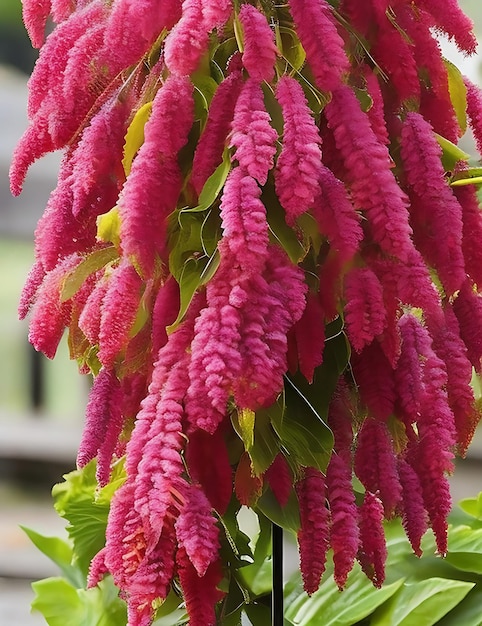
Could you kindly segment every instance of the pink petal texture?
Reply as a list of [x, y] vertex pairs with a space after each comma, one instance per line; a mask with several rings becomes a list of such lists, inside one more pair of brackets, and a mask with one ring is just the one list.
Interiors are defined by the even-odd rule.
[[80, 329], [92, 345], [99, 344], [100, 327], [102, 312], [102, 304], [109, 285], [109, 276], [99, 280], [87, 299], [79, 318], [78, 324]]
[[211, 510], [211, 506], [202, 489], [192, 484], [187, 490], [186, 501], [175, 524], [179, 547], [184, 549], [199, 576], [203, 577], [209, 566], [217, 560], [220, 546], [218, 538], [219, 530]]
[[389, 432], [385, 424], [378, 420], [367, 418], [364, 423], [358, 435], [354, 468], [356, 474], [367, 490], [377, 494], [384, 506], [385, 516], [390, 517], [403, 496], [397, 469], [397, 463]]
[[300, 565], [305, 591], [310, 595], [317, 591], [325, 568], [326, 554], [329, 544], [329, 534], [330, 514], [326, 505], [325, 478], [322, 473], [313, 468], [306, 468], [303, 477], [296, 485], [296, 489], [299, 501], [301, 525], [298, 534], [298, 541], [300, 557]]
[[271, 29], [264, 14], [250, 4], [243, 4], [239, 12], [239, 18], [243, 28], [244, 39], [243, 64], [250, 77], [258, 82], [267, 81], [271, 81], [274, 76], [274, 65], [276, 60], [277, 50], [274, 39], [274, 33]]
[[318, 299], [315, 294], [308, 294], [306, 302], [306, 306], [302, 316], [294, 327], [294, 332], [296, 341], [299, 369], [306, 379], [311, 383], [313, 379], [315, 369], [322, 364], [325, 341], [324, 312], [322, 307]]
[[430, 124], [419, 114], [414, 112], [407, 115], [403, 126], [401, 142], [401, 153], [411, 194], [411, 218], [418, 246], [421, 251], [438, 272], [448, 294], [451, 294], [462, 285], [465, 275], [464, 261], [461, 248], [462, 236], [462, 208], [445, 182], [443, 165], [440, 160], [441, 150], [433, 134]]
[[450, 38], [454, 40], [460, 50], [469, 54], [473, 54], [477, 46], [477, 42], [473, 30], [473, 23], [463, 12], [455, 0], [447, 0], [442, 7], [436, 0], [421, 0], [420, 4], [433, 18], [433, 25], [438, 29], [446, 33]]
[[46, 23], [51, 11], [51, 0], [25, 0], [22, 4], [22, 14], [24, 23], [32, 43], [35, 48], [40, 48], [44, 42]]
[[386, 324], [386, 314], [383, 299], [383, 289], [375, 274], [368, 268], [355, 268], [345, 276], [345, 296], [346, 300], [345, 311], [345, 320], [347, 327], [347, 333], [353, 347], [359, 352], [367, 345], [371, 343], [375, 337], [383, 332]]
[[255, 179], [263, 186], [266, 182], [269, 171], [273, 166], [276, 149], [275, 145], [278, 135], [270, 124], [270, 117], [266, 110], [264, 103], [263, 92], [260, 85], [253, 77], [245, 82], [238, 99], [235, 108], [230, 139], [230, 147], [235, 147], [234, 159], [238, 161], [240, 168]]
[[73, 13], [76, 8], [76, 3], [71, 0], [51, 0], [52, 8], [52, 18], [54, 22], [59, 23], [65, 20]]
[[343, 379], [339, 379], [338, 383], [329, 406], [328, 417], [328, 423], [333, 433], [334, 439], [334, 450], [340, 455], [344, 457], [347, 463], [350, 463], [353, 440], [353, 433], [352, 414], [354, 409], [350, 395], [350, 391]]
[[465, 76], [464, 81], [467, 91], [466, 98], [467, 96], [467, 113], [471, 128], [475, 139], [478, 152], [482, 154], [482, 89], [473, 83], [467, 78]]
[[36, 295], [41, 284], [45, 276], [45, 271], [40, 261], [36, 261], [32, 267], [28, 275], [20, 297], [18, 309], [19, 320], [23, 320], [27, 316], [35, 300]]
[[457, 318], [460, 331], [460, 335], [467, 349], [467, 357], [477, 372], [481, 371], [482, 365], [481, 361], [482, 357], [482, 297], [475, 292], [472, 284], [467, 280], [462, 287], [453, 303], [453, 310]]
[[296, 28], [297, 33], [306, 52], [307, 59], [314, 76], [316, 85], [321, 91], [332, 91], [341, 84], [343, 75], [348, 70], [349, 64], [348, 59], [345, 53], [343, 40], [338, 33], [331, 6], [326, 0], [290, 0], [289, 6]]
[[421, 544], [421, 540], [427, 529], [428, 525], [427, 515], [425, 510], [420, 481], [415, 471], [406, 460], [400, 459], [398, 463], [398, 472], [402, 489], [402, 522], [405, 530], [415, 554], [420, 557], [422, 555]]
[[479, 244], [482, 233], [482, 214], [479, 208], [477, 192], [474, 186], [470, 185], [456, 188], [455, 194], [462, 208], [463, 235], [462, 244], [462, 249], [464, 257], [466, 271], [475, 283], [482, 286], [482, 248]]
[[216, 168], [222, 161], [223, 152], [227, 144], [227, 137], [231, 129], [231, 125], [234, 115], [234, 109], [243, 83], [241, 71], [233, 71], [218, 87], [212, 100], [205, 128], [198, 143], [193, 160], [191, 181], [197, 194], [199, 195], [208, 177], [213, 174]]
[[273, 462], [265, 473], [265, 478], [269, 485], [276, 499], [282, 508], [286, 505], [292, 490], [293, 482], [292, 475], [285, 457], [282, 453], [278, 453]]
[[377, 496], [368, 491], [365, 494], [364, 500], [359, 510], [360, 545], [357, 558], [364, 572], [372, 581], [376, 588], [380, 588], [385, 580], [385, 564], [387, 556], [387, 551], [382, 523], [383, 519], [383, 505]]
[[99, 332], [99, 350], [98, 357], [100, 361], [106, 368], [110, 369], [121, 351], [126, 347], [131, 329], [139, 306], [142, 286], [141, 278], [132, 265], [124, 262], [115, 269], [102, 302], [102, 309]]
[[357, 554], [359, 542], [359, 531], [357, 521], [357, 509], [352, 484], [352, 469], [343, 456], [334, 453], [331, 457], [326, 476], [327, 493], [331, 515], [330, 546], [333, 551], [334, 573], [334, 579], [340, 589], [345, 586], [348, 575], [352, 568]]
[[152, 272], [156, 258], [164, 254], [166, 242], [165, 238], [167, 217], [175, 208], [182, 185], [182, 179], [177, 157], [179, 150], [186, 144], [193, 120], [192, 85], [188, 79], [171, 76], [157, 93], [153, 103], [152, 113], [145, 127], [145, 140], [135, 159], [119, 200], [119, 207], [121, 219], [121, 237], [123, 250], [126, 255], [133, 258], [147, 275]]
[[374, 341], [368, 346], [363, 349], [361, 353], [354, 353], [352, 360], [353, 372], [356, 383], [359, 388], [359, 392], [362, 402], [365, 403], [372, 415], [379, 420], [385, 421], [393, 411], [396, 395], [393, 371], [389, 363], [378, 342]]
[[[329, 125], [333, 132], [337, 147], [341, 154], [348, 174], [348, 181], [355, 206], [366, 213], [374, 239], [387, 254], [395, 256], [402, 260], [407, 259], [413, 247], [410, 237], [411, 229], [408, 222], [407, 199], [397, 183], [391, 169], [390, 157], [386, 146], [380, 143], [372, 130], [368, 116], [363, 112], [353, 91], [347, 86], [340, 86], [333, 92], [331, 101], [326, 106], [324, 111]], [[378, 172], [376, 177], [372, 176], [373, 171]]]
[[389, 145], [389, 137], [386, 123], [384, 115], [384, 103], [383, 96], [378, 76], [367, 64], [363, 68], [363, 76], [366, 83], [367, 90], [372, 101], [372, 105], [367, 113], [373, 130], [378, 140], [385, 145]]
[[282, 109], [284, 122], [282, 150], [277, 160], [275, 174], [276, 192], [281, 204], [285, 210], [287, 222], [292, 226], [298, 216], [307, 211], [313, 204], [315, 199], [318, 195], [320, 174], [322, 168], [320, 147], [321, 141], [316, 125], [300, 84], [293, 78], [285, 76], [278, 83], [276, 95]]
[[182, 7], [182, 15], [180, 19], [169, 34], [165, 43], [165, 58], [166, 64], [170, 71], [181, 76], [187, 76], [196, 70], [202, 56], [207, 49], [209, 30], [203, 18], [203, 4], [202, 0], [183, 0]]

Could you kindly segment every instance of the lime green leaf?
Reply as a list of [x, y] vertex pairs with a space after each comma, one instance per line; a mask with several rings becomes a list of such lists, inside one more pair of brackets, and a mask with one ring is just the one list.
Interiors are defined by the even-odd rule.
[[34, 583], [33, 582], [32, 587], [36, 595], [32, 603], [32, 610], [40, 612], [44, 617], [49, 626], [65, 626], [67, 615], [70, 626], [76, 626], [82, 623], [85, 611], [76, 589], [63, 578], [48, 578]]
[[446, 561], [458, 569], [464, 571], [481, 575], [482, 573], [482, 529], [476, 529], [466, 526], [455, 526], [450, 529], [449, 542], [449, 550], [446, 559]]
[[205, 257], [198, 259], [191, 258], [187, 260], [182, 269], [179, 278], [177, 278], [180, 288], [180, 310], [177, 319], [166, 329], [170, 334], [181, 322], [197, 290], [209, 281], [215, 273], [219, 265], [219, 255], [216, 250], [209, 258]]
[[451, 62], [444, 58], [444, 63], [447, 73], [450, 98], [455, 111], [458, 123], [463, 133], [466, 131], [467, 125], [466, 111], [467, 103], [467, 90], [460, 70]]
[[482, 520], [482, 492], [480, 492], [477, 497], [473, 498], [469, 498], [463, 499], [458, 502], [458, 506], [466, 513], [471, 516], [479, 520]]
[[299, 509], [299, 505], [297, 497], [293, 489], [286, 505], [282, 508], [277, 500], [271, 490], [266, 490], [264, 494], [258, 500], [256, 507], [260, 512], [270, 520], [285, 530], [289, 531], [296, 535], [300, 526]]
[[442, 162], [446, 171], [451, 171], [459, 161], [468, 161], [471, 156], [457, 146], [442, 136], [436, 133], [434, 133], [436, 139], [442, 149]]
[[118, 206], [116, 206], [106, 213], [97, 217], [97, 238], [102, 241], [115, 244], [113, 246], [119, 246], [120, 242], [120, 232], [121, 224]]
[[475, 583], [439, 578], [432, 578], [418, 582], [405, 584], [391, 600], [377, 611], [371, 622], [371, 626], [431, 626], [435, 623], [462, 600], [473, 587]]
[[203, 72], [196, 72], [191, 78], [194, 85], [196, 89], [202, 96], [205, 102], [205, 110], [208, 111], [213, 97], [218, 87], [218, 83], [209, 75]]
[[478, 591], [477, 585], [462, 601], [443, 618], [437, 623], [437, 626], [450, 626], [459, 625], [482, 626], [482, 616], [481, 612], [482, 600], [482, 591]]
[[345, 590], [340, 593], [332, 577], [323, 580], [319, 590], [309, 598], [304, 592], [286, 608], [286, 617], [299, 626], [350, 626], [372, 614], [375, 609], [384, 603], [398, 591], [404, 582], [403, 578], [396, 581], [379, 589], [375, 589], [362, 572], [357, 564], [354, 570], [350, 575]]
[[296, 33], [293, 29], [282, 26], [277, 27], [277, 45], [282, 54], [282, 55], [294, 70], [300, 70], [304, 64], [306, 59], [306, 54], [304, 49], [300, 42]]
[[271, 521], [263, 515], [258, 515], [260, 527], [260, 531], [256, 542], [256, 546], [253, 554], [254, 562], [239, 569], [238, 574], [239, 578], [242, 583], [249, 591], [251, 596], [258, 597], [270, 593], [272, 588], [271, 540], [272, 526]]
[[223, 187], [231, 168], [231, 163], [228, 151], [225, 151], [223, 155], [223, 161], [216, 169], [212, 175], [207, 180], [199, 196], [199, 203], [196, 207], [190, 208], [182, 209], [181, 214], [185, 213], [198, 212], [204, 211], [212, 206], [212, 205], [218, 197]]
[[90, 253], [86, 257], [81, 263], [67, 274], [64, 280], [61, 295], [61, 301], [64, 302], [74, 296], [83, 285], [87, 277], [105, 266], [119, 257], [119, 253], [113, 245]]
[[478, 185], [482, 184], [482, 176], [476, 176], [478, 177], [473, 176], [475, 177], [462, 178], [455, 180], [450, 183], [452, 187], [464, 186], [471, 185]]
[[133, 160], [137, 152], [144, 142], [144, 128], [152, 112], [152, 102], [148, 102], [141, 107], [136, 113], [127, 131], [125, 138], [123, 156], [122, 162], [126, 176], [128, 176], [130, 172]]
[[155, 615], [155, 619], [152, 626], [176, 626], [189, 618], [184, 607], [179, 608], [183, 601], [182, 598], [171, 589], [166, 599], [165, 599], [157, 610]]
[[254, 442], [254, 429], [256, 413], [249, 409], [239, 409], [233, 413], [232, 418], [233, 427], [242, 440], [245, 446], [245, 449], [249, 452], [253, 446]]
[[252, 463], [253, 473], [258, 476], [265, 472], [273, 462], [280, 449], [280, 441], [271, 424], [271, 419], [268, 410], [261, 410], [256, 412], [256, 416], [254, 430], [254, 442], [252, 448], [248, 450]]
[[37, 548], [58, 566], [68, 581], [75, 586], [82, 586], [84, 581], [82, 573], [76, 568], [71, 565], [73, 554], [72, 549], [67, 542], [57, 537], [50, 537], [44, 536], [29, 528], [21, 526], [22, 529]]

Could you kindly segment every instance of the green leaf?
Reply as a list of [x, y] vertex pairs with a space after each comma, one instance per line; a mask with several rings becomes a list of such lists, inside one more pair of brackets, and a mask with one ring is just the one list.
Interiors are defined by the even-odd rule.
[[238, 575], [240, 580], [249, 591], [251, 597], [259, 597], [270, 593], [272, 588], [272, 571], [271, 548], [271, 541], [272, 525], [270, 520], [266, 517], [262, 515], [258, 515], [260, 527], [260, 531], [256, 542], [256, 546], [253, 554], [254, 562], [246, 566], [239, 569]]
[[121, 223], [118, 206], [114, 206], [111, 210], [104, 214], [99, 215], [97, 218], [97, 238], [108, 243], [113, 243], [115, 247], [120, 245], [120, 233]]
[[31, 529], [24, 526], [20, 526], [35, 546], [46, 556], [58, 566], [68, 581], [73, 585], [77, 587], [82, 586], [84, 581], [82, 573], [76, 568], [71, 565], [73, 557], [72, 549], [68, 543], [60, 538], [56, 537], [50, 537], [44, 536]]
[[300, 526], [299, 509], [299, 504], [296, 494], [293, 489], [287, 503], [283, 508], [279, 503], [271, 490], [266, 490], [264, 494], [259, 498], [256, 507], [263, 515], [276, 524], [286, 530], [296, 535]]
[[459, 570], [482, 575], [482, 529], [476, 529], [466, 526], [458, 526], [450, 528], [449, 543], [449, 550], [445, 560]]
[[155, 619], [152, 626], [176, 626], [189, 618], [188, 617], [185, 608], [181, 606], [183, 599], [171, 589], [166, 599], [162, 603], [155, 613]]
[[436, 139], [442, 149], [442, 162], [446, 171], [452, 171], [459, 161], [468, 161], [471, 156], [457, 146], [442, 136], [436, 133], [434, 133]]
[[412, 583], [406, 583], [391, 600], [377, 611], [371, 622], [371, 626], [431, 626], [435, 623], [462, 600], [473, 587], [475, 583], [433, 577], [423, 581]]
[[281, 445], [294, 457], [299, 464], [318, 468], [322, 471], [326, 470], [331, 454], [333, 446], [333, 434], [322, 418], [296, 384], [289, 377], [285, 377], [285, 410], [281, 422], [278, 420], [273, 422], [273, 427], [281, 441]]
[[235, 430], [244, 443], [246, 451], [250, 451], [253, 447], [254, 441], [255, 412], [249, 409], [239, 409], [232, 414], [232, 423]]
[[437, 623], [437, 626], [450, 626], [459, 625], [482, 626], [482, 616], [481, 612], [482, 600], [482, 591], [478, 591], [478, 585], [473, 590], [469, 592], [461, 602]]
[[473, 176], [475, 177], [461, 178], [453, 181], [449, 184], [453, 187], [472, 185], [478, 185], [482, 184], [482, 176]]
[[148, 102], [141, 107], [136, 113], [127, 131], [125, 138], [122, 163], [126, 176], [128, 176], [130, 172], [133, 160], [137, 152], [144, 142], [144, 128], [152, 112], [152, 102]]
[[267, 216], [270, 232], [270, 238], [281, 246], [286, 252], [293, 263], [297, 264], [302, 261], [306, 255], [308, 250], [304, 248], [298, 237], [294, 230], [287, 225], [284, 217], [285, 213], [279, 202], [272, 185], [268, 184], [263, 189], [261, 199], [266, 208]]
[[271, 623], [271, 611], [270, 607], [260, 603], [253, 603], [246, 605], [244, 610], [252, 626], [267, 625]]
[[270, 466], [280, 450], [280, 440], [272, 426], [270, 416], [267, 410], [262, 409], [256, 412], [256, 416], [254, 428], [254, 443], [250, 450], [248, 450], [252, 463], [253, 472], [258, 476], [265, 472]]
[[300, 42], [296, 33], [293, 29], [283, 26], [278, 26], [276, 30], [278, 47], [282, 55], [293, 69], [297, 71], [303, 67], [306, 59], [306, 54], [304, 49]]
[[117, 259], [119, 255], [118, 251], [113, 245], [90, 253], [72, 270], [65, 277], [61, 293], [61, 301], [64, 302], [73, 297], [83, 285], [88, 276], [104, 267], [109, 263]]
[[176, 276], [180, 289], [180, 309], [176, 320], [166, 329], [170, 334], [181, 322], [197, 290], [209, 281], [215, 273], [219, 265], [219, 255], [216, 250], [209, 258], [205, 257], [197, 259], [193, 258], [188, 259], [183, 266], [179, 278]]
[[451, 101], [455, 111], [458, 123], [463, 133], [467, 130], [467, 125], [466, 111], [467, 105], [467, 90], [460, 70], [451, 62], [444, 58], [443, 60], [447, 72], [449, 93]]
[[482, 491], [476, 497], [463, 499], [458, 502], [458, 506], [466, 513], [471, 516], [477, 519], [482, 521]]
[[199, 204], [195, 207], [182, 209], [181, 214], [186, 213], [199, 212], [204, 211], [211, 207], [218, 197], [223, 187], [231, 168], [231, 163], [228, 150], [225, 150], [223, 154], [223, 161], [216, 169], [211, 176], [207, 179], [199, 196]]
[[362, 572], [357, 564], [354, 570], [350, 575], [345, 590], [340, 593], [332, 577], [323, 580], [319, 590], [309, 598], [304, 592], [286, 608], [286, 618], [299, 626], [350, 626], [371, 615], [376, 608], [383, 604], [398, 591], [404, 582], [403, 578], [396, 581], [379, 589], [375, 589]]

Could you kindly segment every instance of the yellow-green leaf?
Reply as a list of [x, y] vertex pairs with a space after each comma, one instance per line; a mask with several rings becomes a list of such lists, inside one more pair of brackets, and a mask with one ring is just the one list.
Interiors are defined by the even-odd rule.
[[248, 452], [253, 447], [254, 441], [255, 411], [245, 408], [240, 408], [233, 416], [233, 425], [236, 431], [244, 443], [245, 448]]
[[65, 302], [74, 296], [84, 283], [87, 277], [118, 258], [118, 250], [113, 246], [91, 252], [84, 260], [66, 275], [61, 294], [61, 301]]
[[124, 147], [122, 162], [126, 176], [129, 175], [133, 160], [137, 152], [144, 142], [144, 128], [151, 114], [152, 108], [152, 102], [148, 102], [141, 107], [136, 113], [126, 133]]
[[465, 152], [444, 137], [436, 133], [433, 133], [442, 149], [442, 162], [446, 171], [451, 171], [459, 161], [469, 161], [470, 155]]
[[461, 72], [453, 63], [444, 58], [444, 64], [447, 72], [449, 93], [451, 101], [455, 111], [458, 123], [462, 131], [465, 132], [467, 127], [466, 109], [467, 103], [466, 99], [467, 91]]
[[97, 238], [102, 241], [115, 244], [113, 246], [119, 246], [120, 242], [120, 235], [121, 221], [118, 208], [116, 205], [108, 212], [97, 217]]

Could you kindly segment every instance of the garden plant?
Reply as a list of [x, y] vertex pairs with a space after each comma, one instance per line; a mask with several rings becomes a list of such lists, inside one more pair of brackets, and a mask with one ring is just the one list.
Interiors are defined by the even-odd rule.
[[[451, 501], [448, 480], [456, 454], [464, 456], [481, 415], [472, 384], [482, 367], [482, 222], [477, 193], [482, 171], [457, 144], [469, 128], [482, 152], [482, 92], [442, 56], [438, 37], [443, 33], [468, 55], [476, 51], [471, 23], [454, 0], [305, 0], [242, 2], [232, 0], [22, 0], [25, 25], [40, 54], [29, 83], [29, 125], [15, 150], [10, 175], [12, 193], [19, 194], [30, 163], [52, 150], [64, 151], [58, 181], [35, 233], [36, 260], [21, 295], [20, 317], [30, 316], [30, 342], [52, 359], [66, 328], [71, 358], [93, 379], [75, 471], [54, 488], [55, 507], [68, 522], [69, 543], [27, 531], [34, 542], [60, 566], [65, 576], [36, 583], [36, 606], [51, 625], [237, 625], [244, 614], [255, 626], [269, 624], [271, 523], [297, 534], [305, 604], [312, 607], [326, 566], [333, 575], [330, 585], [349, 602], [351, 569], [375, 604], [341, 623], [354, 624], [406, 587], [404, 574], [385, 587], [387, 543], [399, 518], [406, 535], [401, 544], [420, 558], [423, 549], [446, 556]], [[296, 583], [289, 588], [288, 623], [329, 624], [328, 618], [294, 619]], [[248, 536], [239, 521], [247, 509], [256, 522], [257, 536]], [[478, 585], [467, 581], [447, 612]], [[433, 624], [398, 620], [390, 615], [372, 624]], [[480, 520], [478, 499], [468, 510]]]

